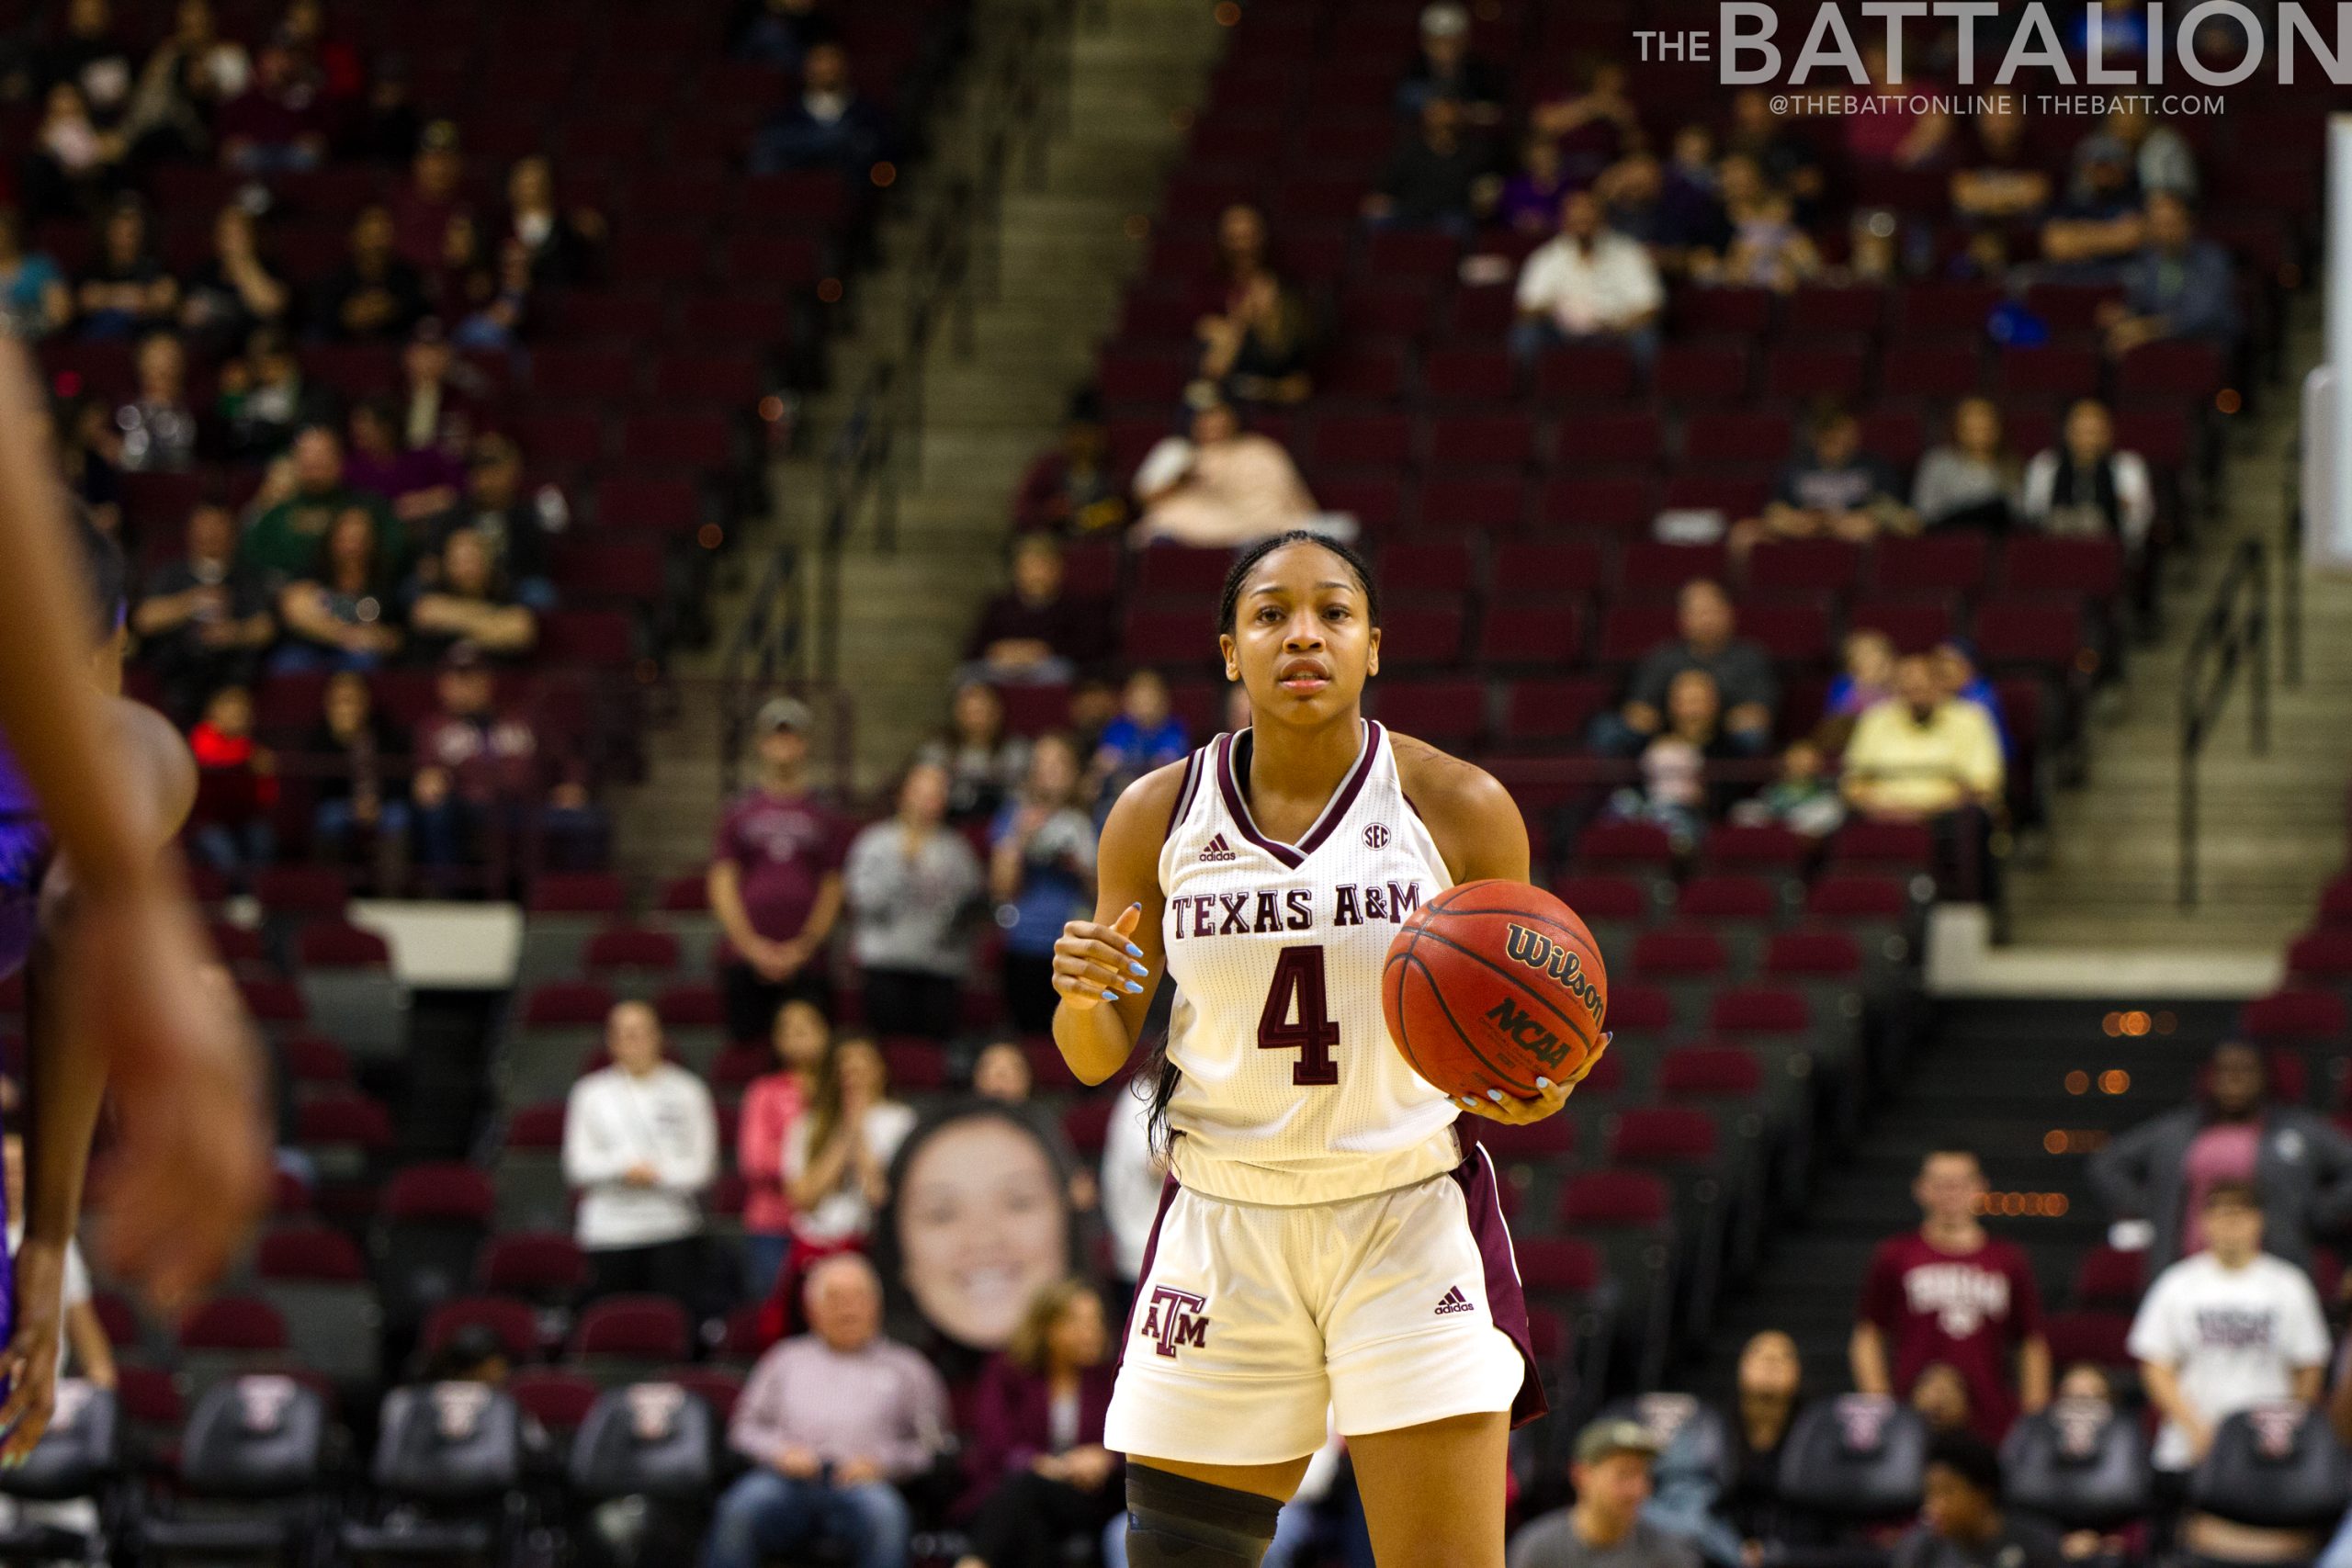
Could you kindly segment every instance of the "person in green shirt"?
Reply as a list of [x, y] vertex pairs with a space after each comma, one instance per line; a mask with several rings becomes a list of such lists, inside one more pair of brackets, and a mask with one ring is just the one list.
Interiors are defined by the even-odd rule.
[[375, 519], [377, 538], [387, 573], [396, 575], [405, 569], [410, 555], [406, 528], [379, 498], [348, 488], [344, 481], [341, 440], [331, 428], [315, 424], [300, 432], [291, 448], [296, 493], [264, 511], [246, 531], [239, 550], [243, 563], [273, 581], [283, 582], [303, 574], [318, 556], [322, 539], [338, 513], [355, 506], [368, 510]]

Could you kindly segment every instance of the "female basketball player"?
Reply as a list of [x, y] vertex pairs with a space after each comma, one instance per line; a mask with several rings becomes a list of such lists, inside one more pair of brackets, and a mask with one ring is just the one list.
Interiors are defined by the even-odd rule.
[[1378, 982], [1391, 937], [1407, 914], [1457, 881], [1529, 877], [1528, 837], [1514, 804], [1488, 773], [1360, 716], [1365, 680], [1379, 668], [1378, 594], [1355, 555], [1314, 535], [1290, 532], [1243, 553], [1227, 578], [1220, 612], [1226, 675], [1248, 688], [1254, 724], [1136, 781], [1115, 804], [1100, 841], [1098, 918], [1069, 924], [1056, 952], [1056, 1041], [1080, 1079], [1102, 1083], [1126, 1062], [1163, 966], [1177, 987], [1161, 1090], [1173, 1169], [1137, 1287], [1105, 1441], [1129, 1456], [1130, 1556], [1138, 1568], [1255, 1568], [1332, 1414], [1348, 1442], [1382, 1568], [1501, 1568], [1508, 1428], [1541, 1412], [1543, 1396], [1525, 1347], [1525, 1311], [1487, 1161], [1464, 1159], [1452, 1125], [1459, 1110], [1521, 1123], [1554, 1113], [1572, 1086], [1540, 1082], [1541, 1098], [1455, 1102], [1412, 1072], [1386, 1035]]

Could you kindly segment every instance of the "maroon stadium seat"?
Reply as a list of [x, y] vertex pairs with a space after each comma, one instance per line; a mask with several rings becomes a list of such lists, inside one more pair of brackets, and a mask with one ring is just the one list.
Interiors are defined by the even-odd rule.
[[1764, 1084], [1764, 1069], [1753, 1052], [1736, 1044], [1689, 1045], [1667, 1052], [1658, 1062], [1657, 1090], [1662, 1100], [1724, 1099], [1750, 1099], [1761, 1094]]
[[2346, 1033], [2348, 1019], [2346, 1000], [2335, 991], [2312, 988], [2289, 988], [2252, 999], [2241, 1009], [2238, 1032], [2247, 1040], [2258, 1043], [2281, 1042], [2340, 1046]]
[[541, 1343], [537, 1313], [528, 1302], [505, 1296], [487, 1295], [458, 1298], [437, 1307], [425, 1321], [420, 1344], [429, 1353], [442, 1348], [462, 1329], [479, 1327], [489, 1331], [514, 1361], [537, 1360]]
[[1671, 1211], [1670, 1193], [1665, 1182], [1651, 1171], [1607, 1169], [1577, 1174], [1563, 1184], [1558, 1204], [1558, 1221], [1563, 1228], [1573, 1230], [1635, 1229], [1655, 1230], [1665, 1224]]
[[1681, 1106], [1636, 1106], [1618, 1113], [1611, 1131], [1608, 1156], [1617, 1166], [1653, 1167], [1702, 1166], [1712, 1164], [1719, 1150], [1720, 1134], [1714, 1116], [1703, 1111]]

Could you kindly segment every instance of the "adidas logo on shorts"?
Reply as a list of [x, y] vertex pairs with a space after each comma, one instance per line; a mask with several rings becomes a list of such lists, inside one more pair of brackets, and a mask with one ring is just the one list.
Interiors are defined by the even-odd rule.
[[1435, 1315], [1444, 1315], [1475, 1311], [1475, 1303], [1465, 1297], [1457, 1285], [1449, 1288], [1435, 1308]]
[[1221, 832], [1213, 836], [1208, 843], [1201, 852], [1197, 859], [1204, 863], [1227, 863], [1235, 861], [1238, 857], [1237, 852], [1228, 844], [1225, 836]]

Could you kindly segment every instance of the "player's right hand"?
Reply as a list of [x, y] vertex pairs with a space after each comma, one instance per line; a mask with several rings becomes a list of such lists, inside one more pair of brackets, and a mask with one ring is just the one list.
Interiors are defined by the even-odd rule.
[[1110, 925], [1086, 919], [1068, 921], [1054, 949], [1053, 980], [1066, 1005], [1081, 1011], [1144, 991], [1142, 981], [1149, 976], [1140, 950], [1130, 939], [1141, 918], [1141, 904], [1131, 904]]

